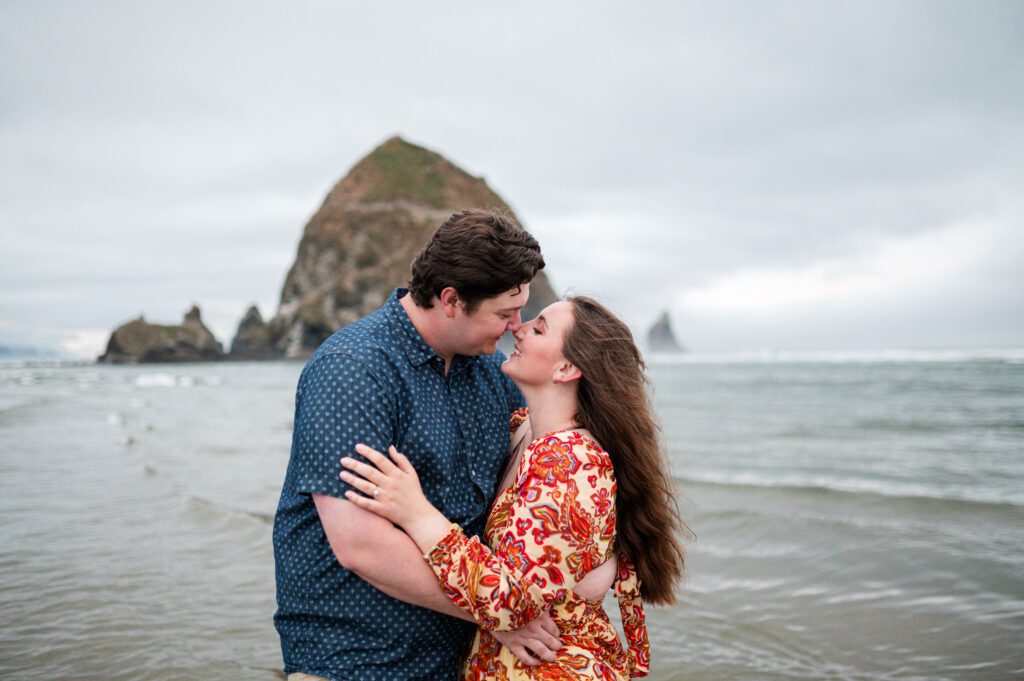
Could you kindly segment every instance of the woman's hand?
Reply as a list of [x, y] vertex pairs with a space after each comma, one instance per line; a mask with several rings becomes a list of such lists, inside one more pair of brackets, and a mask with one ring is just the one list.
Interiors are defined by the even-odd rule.
[[355, 451], [374, 464], [370, 465], [349, 457], [342, 458], [340, 462], [344, 469], [340, 474], [341, 479], [363, 494], [350, 490], [345, 492], [346, 499], [358, 506], [385, 518], [404, 529], [424, 552], [428, 551], [447, 533], [450, 523], [424, 496], [417, 474], [408, 459], [393, 446], [389, 447], [390, 458], [364, 444], [356, 444]]

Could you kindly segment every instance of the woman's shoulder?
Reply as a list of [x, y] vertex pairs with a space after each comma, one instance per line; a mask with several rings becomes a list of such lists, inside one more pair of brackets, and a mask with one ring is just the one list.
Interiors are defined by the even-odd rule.
[[592, 474], [599, 469], [607, 469], [608, 474], [612, 472], [612, 464], [610, 456], [588, 431], [580, 429], [571, 429], [549, 433], [537, 438], [532, 442], [530, 456], [532, 465], [548, 468], [553, 464], [569, 473], [574, 473], [582, 469]]

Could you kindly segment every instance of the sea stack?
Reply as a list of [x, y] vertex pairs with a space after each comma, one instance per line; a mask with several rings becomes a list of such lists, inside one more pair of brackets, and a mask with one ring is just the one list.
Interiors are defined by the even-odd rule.
[[180, 325], [159, 325], [146, 322], [142, 316], [120, 326], [112, 332], [105, 353], [97, 359], [100, 363], [121, 364], [172, 362], [191, 362], [219, 360], [224, 357], [223, 348], [207, 327], [203, 324], [198, 306], [193, 305]]
[[685, 348], [678, 342], [673, 332], [667, 311], [663, 311], [658, 319], [650, 329], [648, 335], [648, 342], [650, 351], [658, 353], [675, 353], [684, 352]]
[[[322, 205], [306, 225], [295, 260], [288, 273], [282, 289], [278, 311], [261, 332], [250, 332], [255, 325], [247, 312], [235, 343], [244, 335], [239, 352], [255, 353], [267, 357], [305, 358], [333, 332], [380, 307], [394, 288], [408, 283], [410, 262], [436, 228], [458, 209], [473, 208], [501, 210], [516, 219], [508, 204], [480, 178], [472, 176], [436, 153], [393, 136], [360, 161], [328, 193]], [[532, 283], [529, 304], [522, 314], [525, 320], [556, 299], [553, 291], [542, 271]]]
[[272, 345], [272, 337], [270, 328], [263, 319], [256, 305], [252, 305], [247, 311], [239, 325], [231, 347], [229, 358], [233, 360], [258, 360], [271, 359], [278, 356]]

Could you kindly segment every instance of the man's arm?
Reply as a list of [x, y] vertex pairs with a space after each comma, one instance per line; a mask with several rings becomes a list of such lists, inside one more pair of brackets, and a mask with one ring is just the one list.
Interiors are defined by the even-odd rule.
[[427, 564], [413, 541], [401, 530], [379, 516], [359, 508], [348, 501], [327, 495], [314, 494], [313, 499], [327, 538], [339, 563], [393, 598], [471, 622], [473, 617], [451, 602], [443, 593], [432, 570]]

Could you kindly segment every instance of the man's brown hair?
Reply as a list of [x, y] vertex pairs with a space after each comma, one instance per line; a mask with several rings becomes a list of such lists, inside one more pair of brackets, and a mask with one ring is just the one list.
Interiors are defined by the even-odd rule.
[[414, 303], [423, 308], [432, 308], [433, 297], [439, 297], [444, 288], [451, 286], [457, 291], [468, 313], [472, 313], [483, 300], [530, 282], [545, 265], [538, 242], [512, 219], [500, 212], [469, 209], [452, 214], [437, 230], [412, 262], [409, 287]]

